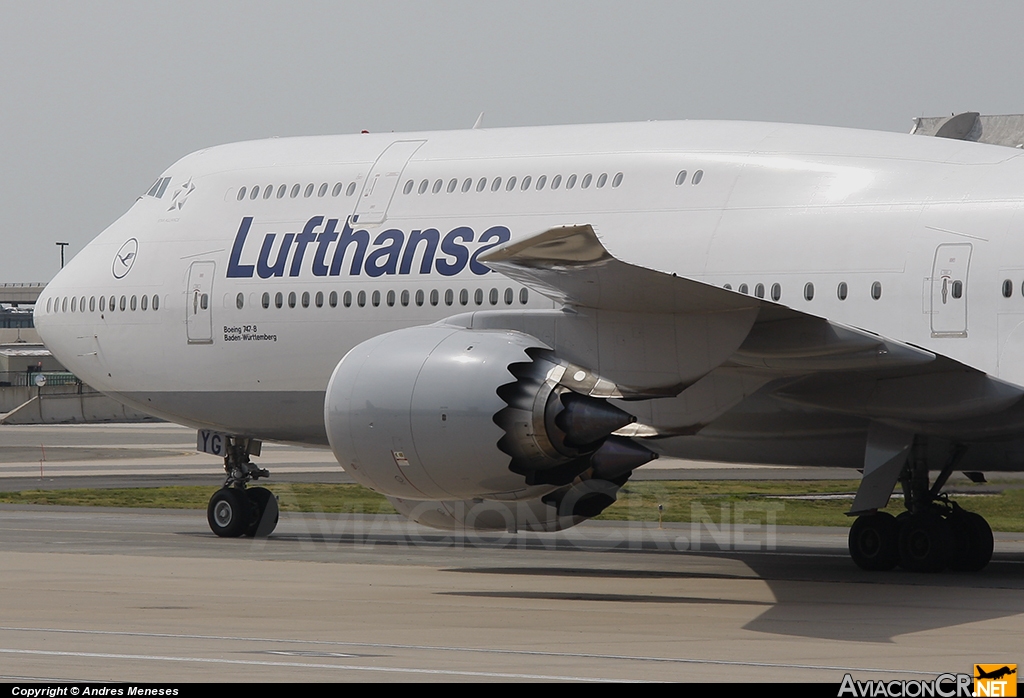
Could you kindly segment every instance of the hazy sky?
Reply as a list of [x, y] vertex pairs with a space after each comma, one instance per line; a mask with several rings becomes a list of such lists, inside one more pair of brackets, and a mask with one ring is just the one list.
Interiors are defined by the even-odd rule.
[[58, 240], [69, 242], [71, 256], [128, 208], [166, 166], [185, 154], [208, 145], [269, 136], [469, 127], [483, 110], [487, 126], [689, 118], [788, 121], [908, 132], [912, 117], [973, 110], [989, 113], [1024, 113], [1020, 74], [1024, 61], [1024, 2], [877, 2], [579, 1], [310, 2], [290, 1], [57, 2], [0, 0], [0, 282], [48, 281], [59, 268]]

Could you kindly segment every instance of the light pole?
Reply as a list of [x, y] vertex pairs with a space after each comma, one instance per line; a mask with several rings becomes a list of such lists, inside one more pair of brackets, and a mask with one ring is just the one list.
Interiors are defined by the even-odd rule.
[[70, 244], [67, 242], [56, 242], [55, 244], [60, 247], [61, 269], [65, 266], [64, 248]]

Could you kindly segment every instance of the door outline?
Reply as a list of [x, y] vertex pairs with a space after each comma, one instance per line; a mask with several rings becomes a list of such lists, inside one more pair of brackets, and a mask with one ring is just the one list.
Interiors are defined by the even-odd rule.
[[968, 337], [968, 320], [967, 305], [969, 289], [968, 277], [973, 245], [969, 243], [945, 243], [937, 246], [934, 257], [930, 288], [930, 314], [931, 336], [937, 338]]
[[186, 328], [188, 344], [213, 344], [212, 323], [212, 288], [216, 263], [212, 261], [196, 261], [190, 264], [186, 290]]
[[410, 140], [408, 141], [395, 141], [384, 150], [371, 168], [365, 181], [354, 211], [352, 221], [367, 224], [379, 224], [385, 220], [388, 209], [400, 182], [402, 173], [414, 153], [427, 141], [423, 140]]

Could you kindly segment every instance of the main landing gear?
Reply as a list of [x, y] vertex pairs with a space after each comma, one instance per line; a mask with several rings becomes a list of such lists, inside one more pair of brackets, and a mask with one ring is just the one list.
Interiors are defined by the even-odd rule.
[[250, 454], [258, 455], [258, 442], [230, 436], [227, 447], [227, 453], [224, 457], [227, 476], [224, 486], [211, 497], [208, 507], [208, 522], [212, 531], [219, 537], [268, 537], [277, 525], [279, 513], [277, 500], [268, 489], [260, 487], [246, 488], [248, 481], [269, 476], [269, 471], [256, 467], [250, 460]]
[[928, 471], [923, 440], [915, 441], [912, 452], [900, 475], [907, 510], [895, 517], [885, 512], [861, 515], [852, 526], [849, 536], [849, 551], [854, 562], [864, 570], [890, 570], [898, 565], [907, 571], [936, 572], [946, 569], [970, 572], [979, 571], [987, 565], [993, 553], [993, 536], [990, 526], [982, 516], [963, 509], [944, 494], [938, 494], [964, 453], [962, 447], [955, 450], [932, 486], [928, 486]]

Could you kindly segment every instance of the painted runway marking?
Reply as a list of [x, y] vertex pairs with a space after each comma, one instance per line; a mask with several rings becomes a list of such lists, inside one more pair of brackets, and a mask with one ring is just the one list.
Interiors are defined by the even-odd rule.
[[935, 676], [943, 671], [925, 671], [904, 669], [839, 666], [688, 658], [541, 651], [512, 649], [355, 642], [252, 637], [157, 633], [48, 628], [33, 628], [0, 626], [0, 631], [54, 633], [158, 638], [191, 640], [242, 641], [265, 643], [293, 644], [382, 649], [392, 649], [546, 657], [688, 664], [812, 670], [821, 671], [865, 672]]

